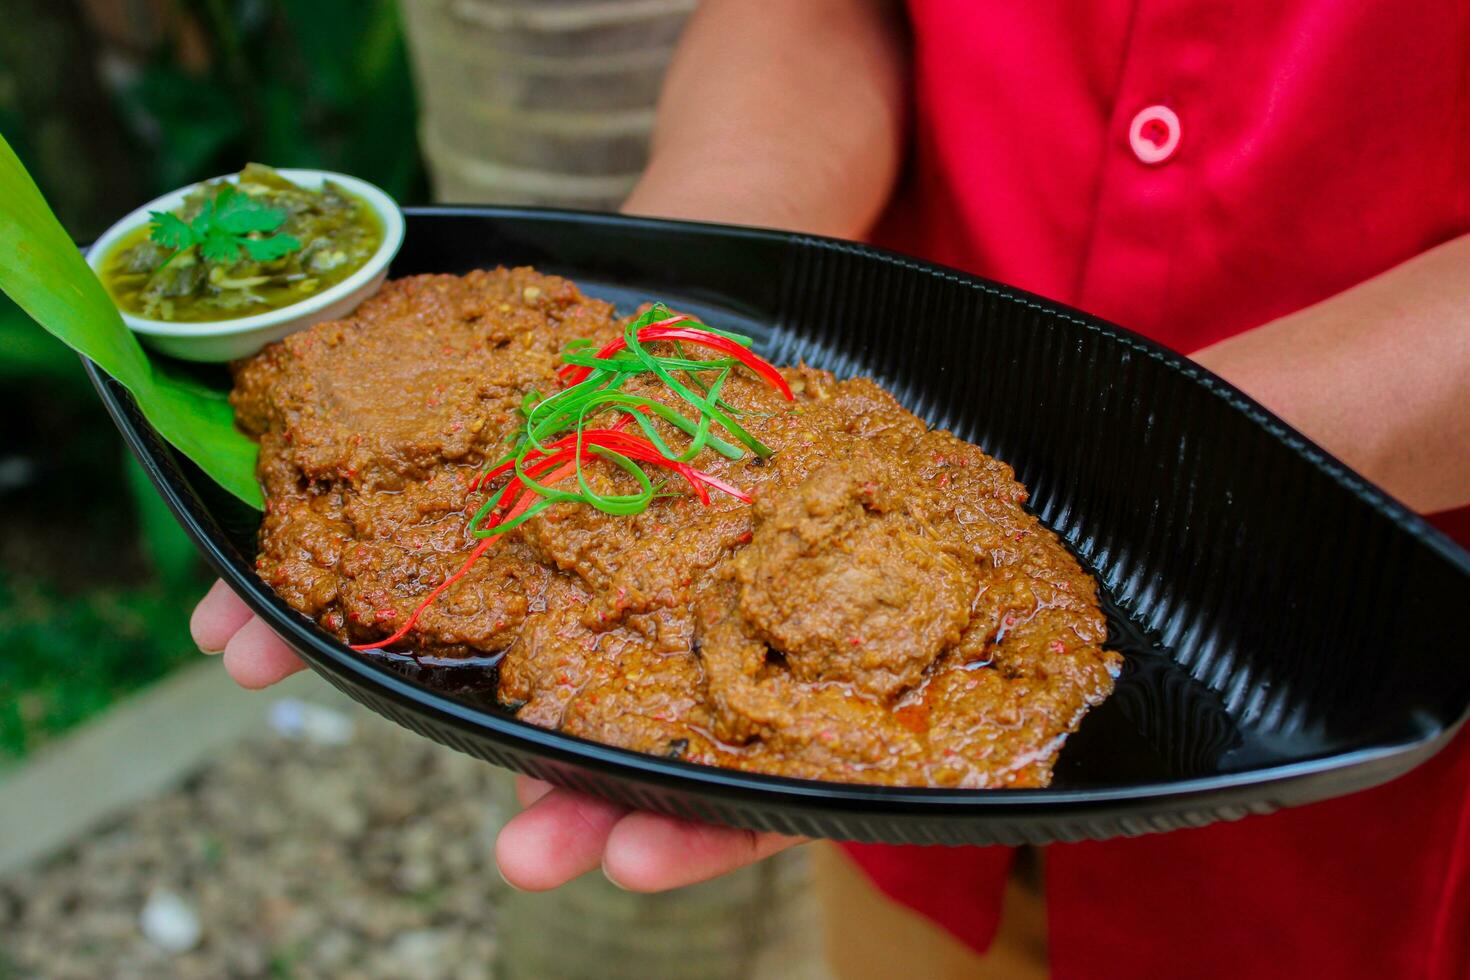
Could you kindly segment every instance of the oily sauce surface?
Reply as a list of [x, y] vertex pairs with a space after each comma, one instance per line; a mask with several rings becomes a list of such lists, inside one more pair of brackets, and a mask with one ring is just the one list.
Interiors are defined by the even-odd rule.
[[[507, 535], [422, 615], [405, 648], [436, 659], [501, 654], [498, 698], [527, 722], [650, 753], [745, 770], [855, 782], [966, 788], [1045, 786], [1064, 739], [1110, 691], [1122, 658], [1101, 648], [1106, 633], [1095, 584], [1051, 533], [1022, 508], [1027, 495], [1009, 467], [946, 432], [932, 431], [872, 382], [799, 367], [783, 370], [798, 396], [792, 404], [745, 372], [732, 373], [722, 393], [754, 435], [776, 451], [770, 459], [728, 460], [708, 450], [694, 464], [755, 496], [752, 506], [716, 492], [707, 508], [675, 482], [640, 515], [612, 517], [580, 503], [558, 504]], [[610, 304], [586, 297], [568, 281], [523, 268], [410, 278], [390, 283], [352, 317], [297, 333], [237, 367], [233, 402], [240, 425], [261, 440], [259, 474], [268, 498], [257, 571], [287, 602], [347, 642], [387, 637], [478, 543], [465, 528], [484, 497], [469, 486], [484, 464], [503, 455], [523, 421], [518, 409], [529, 391], [554, 392], [560, 351], [578, 337], [603, 345], [622, 329]], [[630, 492], [632, 479], [599, 461], [586, 468], [599, 492]], [[624, 389], [676, 404], [666, 388], [635, 380]]]

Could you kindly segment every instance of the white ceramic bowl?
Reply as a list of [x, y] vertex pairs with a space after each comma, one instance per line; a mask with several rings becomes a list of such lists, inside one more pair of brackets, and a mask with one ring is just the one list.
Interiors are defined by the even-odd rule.
[[[343, 317], [378, 290], [386, 277], [388, 265], [401, 247], [404, 234], [404, 219], [396, 203], [382, 190], [358, 178], [326, 171], [303, 169], [279, 169], [280, 175], [306, 188], [317, 189], [328, 179], [368, 204], [381, 222], [384, 237], [376, 253], [359, 269], [340, 283], [288, 306], [255, 315], [216, 321], [180, 323], [154, 320], [122, 312], [123, 320], [147, 345], [172, 356], [191, 361], [222, 362], [252, 355], [269, 343], [314, 324]], [[178, 207], [196, 184], [160, 197], [131, 212], [102, 235], [88, 253], [89, 263], [100, 276], [104, 259], [120, 239], [149, 221], [149, 211], [168, 211]], [[235, 181], [235, 174], [220, 179]]]

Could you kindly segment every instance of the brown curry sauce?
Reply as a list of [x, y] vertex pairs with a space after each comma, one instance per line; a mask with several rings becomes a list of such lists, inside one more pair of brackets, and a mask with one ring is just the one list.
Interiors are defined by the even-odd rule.
[[[842, 781], [969, 788], [1045, 786], [1064, 739], [1110, 691], [1122, 658], [1100, 647], [1106, 632], [1093, 581], [1051, 533], [1023, 508], [1026, 494], [1009, 467], [946, 432], [931, 430], [871, 381], [800, 367], [783, 371], [798, 396], [792, 404], [744, 372], [732, 374], [722, 395], [745, 412], [741, 422], [776, 453], [731, 461], [707, 451], [696, 465], [752, 494], [753, 506], [716, 493], [708, 508], [675, 485], [637, 516], [613, 516], [576, 504], [557, 505], [509, 533], [424, 612], [406, 644], [416, 654], [450, 659], [501, 654], [498, 698], [526, 722], [649, 753], [746, 770]], [[346, 641], [367, 642], [390, 634], [429, 591], [460, 566], [476, 543], [467, 522], [484, 498], [468, 488], [483, 465], [502, 456], [523, 419], [517, 411], [528, 391], [554, 392], [560, 351], [577, 337], [602, 345], [622, 329], [610, 304], [584, 297], [572, 283], [525, 268], [392, 281], [349, 320], [317, 325], [237, 366], [233, 402], [240, 425], [261, 440], [259, 473], [269, 504], [260, 531], [259, 573], [288, 603]], [[627, 475], [592, 463], [586, 473], [601, 492], [627, 492]], [[624, 390], [671, 400], [668, 390], [634, 380]]]

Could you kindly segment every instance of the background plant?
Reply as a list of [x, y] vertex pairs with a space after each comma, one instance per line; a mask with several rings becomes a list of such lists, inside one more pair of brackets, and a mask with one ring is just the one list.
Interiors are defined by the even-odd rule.
[[[121, 214], [174, 187], [238, 169], [247, 161], [333, 169], [360, 175], [406, 203], [424, 198], [425, 184], [415, 134], [415, 105], [395, 0], [7, 0], [5, 30], [0, 31], [0, 127], [74, 238], [88, 242]], [[206, 578], [185, 538], [127, 458], [72, 354], [0, 297], [0, 384], [11, 400], [0, 418], [0, 649], [0, 766], [195, 654], [187, 636], [187, 612]]]

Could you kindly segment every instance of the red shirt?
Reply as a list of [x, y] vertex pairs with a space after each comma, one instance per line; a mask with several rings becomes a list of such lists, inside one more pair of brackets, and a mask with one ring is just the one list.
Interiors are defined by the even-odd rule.
[[[1333, 295], [1450, 238], [1470, 232], [1470, 3], [1374, 0], [1285, 0], [1243, 4], [1165, 0], [910, 0], [914, 39], [914, 148], [908, 174], [876, 237], [889, 245], [1026, 288], [1114, 320], [1187, 352]], [[1462, 979], [1470, 978], [1470, 731], [1434, 759], [1387, 786], [1346, 798], [1237, 823], [1138, 839], [1051, 847], [1046, 861], [1052, 969], [1057, 980], [1116, 977]], [[883, 889], [981, 950], [993, 935], [1010, 854], [1004, 848], [953, 850], [859, 846], [850, 849]]]

